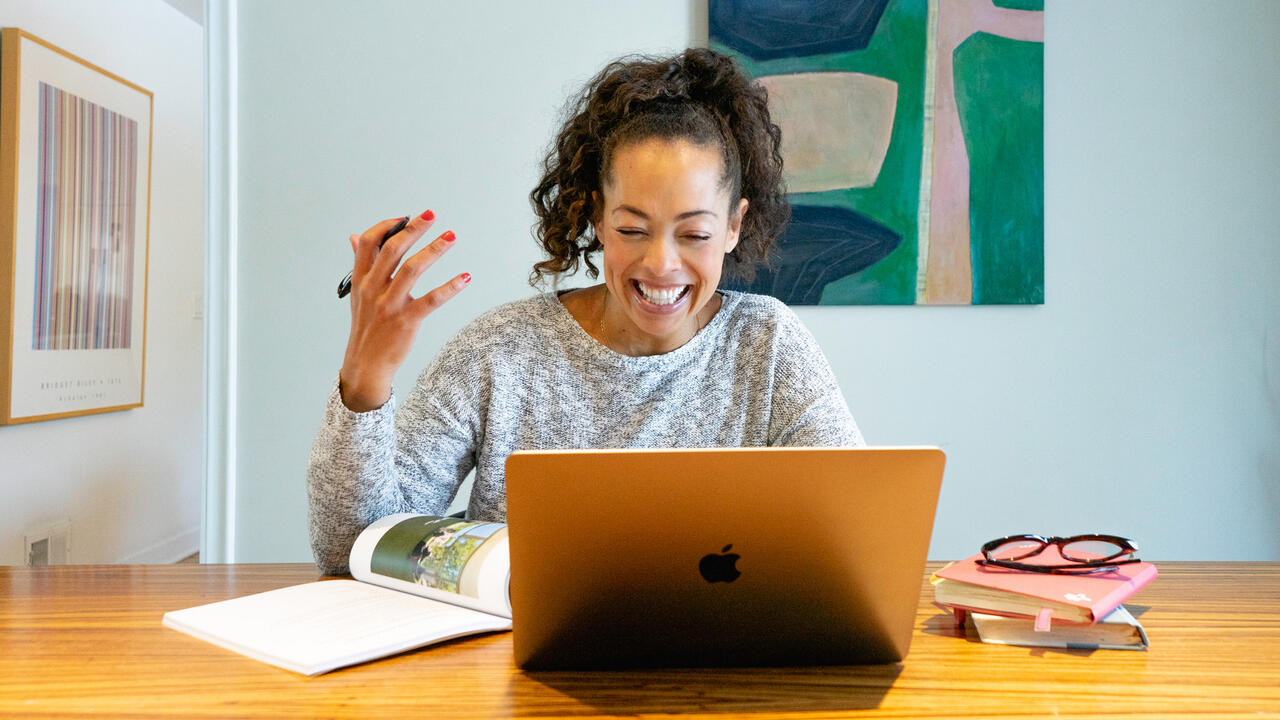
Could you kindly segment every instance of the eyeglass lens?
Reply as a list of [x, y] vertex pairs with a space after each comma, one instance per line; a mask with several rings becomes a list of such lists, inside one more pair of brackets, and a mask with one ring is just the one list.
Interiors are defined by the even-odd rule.
[[1083, 562], [1109, 560], [1128, 553], [1127, 549], [1113, 542], [1097, 539], [1092, 539], [1067, 543], [1061, 546], [1061, 553], [1065, 559]]
[[1038, 554], [1045, 548], [1045, 544], [1039, 541], [1027, 539], [1019, 539], [1007, 542], [990, 551], [988, 557], [995, 560], [1013, 561], [1025, 559]]

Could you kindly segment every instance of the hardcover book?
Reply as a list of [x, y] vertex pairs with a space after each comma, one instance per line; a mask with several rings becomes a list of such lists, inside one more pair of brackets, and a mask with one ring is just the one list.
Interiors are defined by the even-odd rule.
[[936, 572], [931, 579], [937, 602], [956, 609], [990, 614], [1032, 617], [1079, 624], [1091, 624], [1106, 616], [1157, 575], [1156, 567], [1150, 563], [1142, 562], [1117, 566], [1105, 572], [1089, 574], [1055, 574], [1030, 572], [977, 564], [981, 554], [948, 565]]
[[1001, 644], [1032, 647], [1046, 647], [1070, 649], [1106, 649], [1145, 650], [1149, 644], [1146, 634], [1140, 623], [1122, 604], [1097, 622], [1089, 625], [1080, 625], [1060, 623], [1048, 631], [1035, 630], [1036, 621], [1032, 618], [1002, 616], [976, 612], [968, 613], [979, 636], [983, 643]]
[[507, 525], [400, 513], [379, 520], [360, 534], [350, 551], [349, 564], [353, 579], [324, 580], [165, 613], [163, 625], [269, 664], [309, 676], [466, 635], [511, 629]]

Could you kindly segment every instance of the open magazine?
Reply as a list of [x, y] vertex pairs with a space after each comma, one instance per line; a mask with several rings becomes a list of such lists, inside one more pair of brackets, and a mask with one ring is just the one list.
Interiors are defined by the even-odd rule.
[[397, 513], [377, 521], [359, 535], [348, 558], [353, 579], [319, 581], [165, 613], [163, 625], [261, 661], [308, 676], [466, 635], [510, 629], [508, 537], [506, 524]]

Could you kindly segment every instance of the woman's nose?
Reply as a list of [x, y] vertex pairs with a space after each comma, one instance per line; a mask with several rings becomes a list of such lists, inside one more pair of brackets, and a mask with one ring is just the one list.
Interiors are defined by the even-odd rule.
[[646, 249], [645, 261], [646, 267], [650, 272], [660, 275], [676, 270], [680, 264], [678, 249], [673, 239], [660, 237], [653, 240]]

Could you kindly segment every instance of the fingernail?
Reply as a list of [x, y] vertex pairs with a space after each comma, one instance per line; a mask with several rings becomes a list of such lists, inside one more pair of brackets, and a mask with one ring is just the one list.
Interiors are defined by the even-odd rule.
[[420, 216], [420, 220], [428, 221], [433, 220], [435, 216], [432, 210], [428, 209], [423, 212]]
[[453, 231], [446, 231], [442, 236], [442, 238], [445, 242], [450, 243], [454, 242], [457, 239]]
[[460, 276], [464, 284], [471, 282], [471, 277], [470, 273], [464, 273]]

